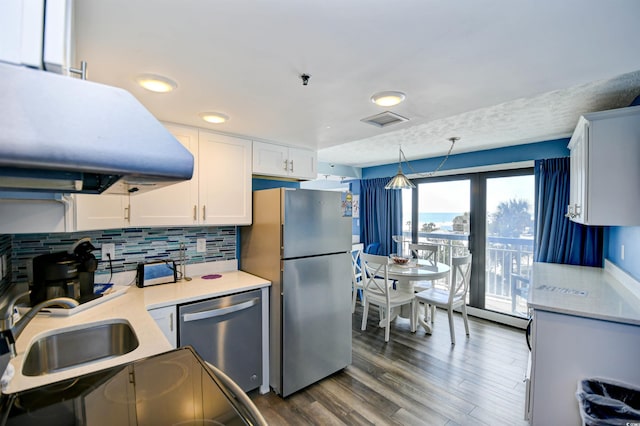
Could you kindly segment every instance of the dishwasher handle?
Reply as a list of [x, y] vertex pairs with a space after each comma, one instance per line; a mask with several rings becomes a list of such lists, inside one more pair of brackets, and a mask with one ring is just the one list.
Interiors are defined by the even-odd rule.
[[182, 321], [185, 322], [195, 321], [205, 319], [218, 317], [243, 310], [248, 309], [258, 304], [260, 300], [259, 298], [254, 298], [247, 301], [226, 307], [222, 308], [203, 311], [200, 312], [183, 314], [182, 317]]

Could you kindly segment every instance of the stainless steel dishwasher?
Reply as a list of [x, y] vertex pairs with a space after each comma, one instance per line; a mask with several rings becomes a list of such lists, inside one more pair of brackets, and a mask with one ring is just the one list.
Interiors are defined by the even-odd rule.
[[262, 312], [261, 289], [245, 292], [178, 306], [179, 321], [178, 336], [179, 347], [191, 345], [202, 358], [224, 372], [246, 392], [260, 386], [262, 375], [262, 344], [261, 331]]

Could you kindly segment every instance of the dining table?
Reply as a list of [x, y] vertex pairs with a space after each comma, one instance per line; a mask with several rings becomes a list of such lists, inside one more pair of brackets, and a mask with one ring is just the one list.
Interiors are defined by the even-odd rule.
[[[397, 280], [396, 289], [399, 291], [414, 293], [414, 287], [413, 283], [417, 281], [431, 281], [448, 277], [450, 272], [450, 266], [444, 263], [421, 259], [411, 259], [405, 264], [396, 263], [390, 259], [388, 274], [389, 280]], [[411, 314], [411, 309], [409, 305], [403, 305], [400, 310], [395, 310], [392, 315], [398, 315], [404, 318], [410, 318]], [[422, 326], [427, 333], [431, 333], [431, 323], [429, 318], [423, 318], [418, 313], [417, 318], [418, 324]]]

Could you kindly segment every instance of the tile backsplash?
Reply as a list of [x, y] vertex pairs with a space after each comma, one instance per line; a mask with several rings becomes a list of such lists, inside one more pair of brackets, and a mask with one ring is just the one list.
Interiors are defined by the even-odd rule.
[[[135, 270], [138, 263], [162, 259], [178, 260], [180, 243], [184, 243], [186, 247], [186, 257], [189, 264], [229, 260], [236, 259], [236, 226], [220, 227], [135, 228], [67, 233], [56, 233], [0, 235], [0, 254], [7, 252], [10, 258], [11, 278], [13, 283], [28, 280], [28, 266], [31, 259], [37, 255], [66, 250], [77, 240], [88, 236], [96, 249], [93, 253], [99, 261], [96, 274], [109, 273], [109, 262], [101, 258], [101, 245], [107, 243], [115, 244], [115, 257], [112, 262], [113, 273]], [[197, 253], [197, 239], [206, 239], [206, 253]]]

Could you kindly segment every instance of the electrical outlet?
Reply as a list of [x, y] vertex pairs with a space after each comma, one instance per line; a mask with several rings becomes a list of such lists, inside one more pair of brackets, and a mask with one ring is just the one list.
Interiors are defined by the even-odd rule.
[[196, 250], [198, 253], [202, 253], [206, 252], [206, 239], [202, 238], [198, 238], [200, 239], [197, 239], [197, 245]]
[[102, 261], [108, 261], [109, 259], [114, 260], [115, 258], [115, 244], [111, 243], [107, 243], [109, 244], [102, 244], [101, 248], [102, 252]]

